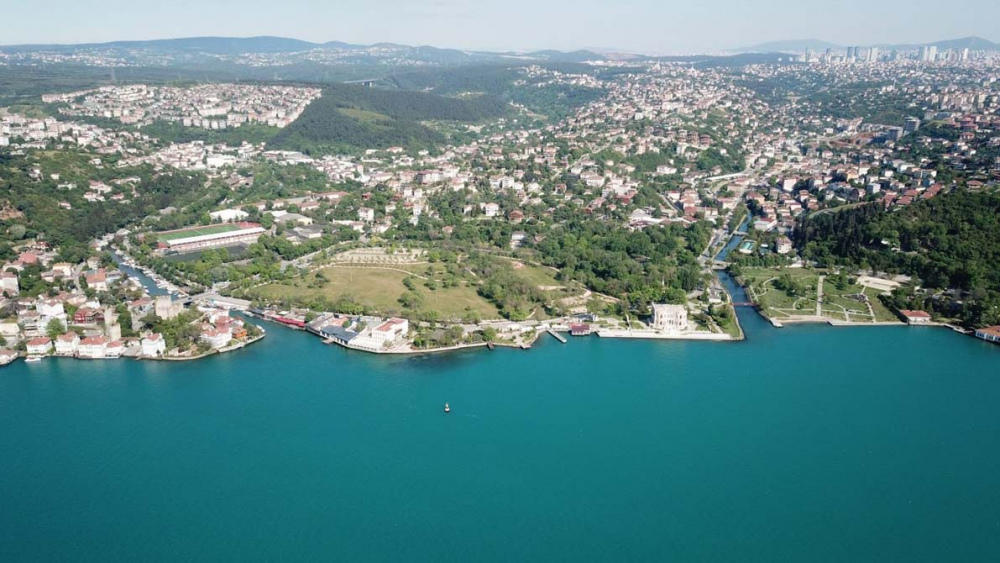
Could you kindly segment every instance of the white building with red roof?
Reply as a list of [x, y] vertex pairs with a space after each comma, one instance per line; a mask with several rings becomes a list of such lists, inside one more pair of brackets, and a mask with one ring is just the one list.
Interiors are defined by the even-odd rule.
[[83, 338], [80, 342], [77, 352], [77, 357], [87, 359], [102, 359], [107, 357], [107, 350], [109, 341], [106, 337], [100, 336]]

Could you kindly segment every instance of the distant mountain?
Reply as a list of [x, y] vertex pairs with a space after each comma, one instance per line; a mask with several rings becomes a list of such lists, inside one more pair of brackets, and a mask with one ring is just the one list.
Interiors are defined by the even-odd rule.
[[[967, 48], [971, 51], [1000, 51], [1000, 44], [978, 37], [970, 37], [919, 44], [889, 44], [859, 45], [863, 47], [874, 46], [884, 50], [897, 50], [901, 51], [916, 50], [924, 46], [936, 46], [938, 51], [957, 50]], [[744, 53], [754, 52], [759, 53], [779, 52], [796, 53], [802, 53], [808, 50], [820, 52], [830, 49], [842, 51], [846, 50], [846, 46], [836, 44], [816, 39], [776, 41], [735, 50], [735, 52]]]
[[59, 44], [0, 46], [0, 50], [11, 52], [51, 51], [66, 52], [100, 49], [119, 49], [152, 50], [168, 53], [186, 53], [196, 52], [214, 54], [269, 53], [296, 52], [315, 48], [320, 45], [302, 40], [278, 37], [262, 36], [247, 38], [203, 37], [134, 41], [118, 41], [103, 43], [75, 44], [60, 45]]
[[605, 57], [591, 51], [581, 50], [570, 52], [565, 52], [554, 50], [542, 50], [528, 53], [527, 56], [533, 58], [538, 58], [554, 62], [573, 62], [578, 63], [588, 61], [605, 59]]
[[939, 51], [952, 49], [953, 50], [959, 50], [967, 48], [971, 51], [995, 51], [1000, 50], [1000, 44], [978, 37], [971, 36], [963, 38], [936, 42], [929, 44], [936, 46]]
[[386, 42], [365, 45], [334, 41], [319, 43], [290, 38], [262, 36], [245, 38], [204, 37], [80, 44], [35, 44], [0, 46], [0, 51], [11, 53], [41, 51], [67, 53], [83, 51], [143, 51], [147, 53], [174, 55], [206, 54], [211, 55], [236, 55], [246, 53], [292, 53], [316, 49], [339, 50], [378, 50], [405, 51], [413, 58], [436, 64], [462, 64], [490, 59], [508, 59], [513, 57], [552, 62], [578, 62], [603, 59], [601, 55], [585, 50], [569, 52], [546, 50], [529, 53], [468, 52], [463, 50], [425, 46], [411, 46]]

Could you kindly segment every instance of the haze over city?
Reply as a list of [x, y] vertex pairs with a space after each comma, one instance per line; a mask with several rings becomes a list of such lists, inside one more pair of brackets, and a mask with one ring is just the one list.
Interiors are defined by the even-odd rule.
[[401, 0], [372, 0], [368, 2], [288, 0], [278, 3], [264, 0], [145, 2], [110, 0], [96, 6], [74, 0], [52, 0], [48, 2], [14, 2], [3, 8], [5, 24], [0, 44], [103, 42], [200, 36], [238, 36], [275, 35], [320, 42], [333, 40], [365, 44], [384, 42], [492, 51], [552, 49], [596, 49], [662, 54], [719, 52], [777, 40], [816, 38], [842, 45], [855, 44], [920, 43], [973, 35], [998, 41], [996, 23], [1000, 17], [1000, 3], [989, 0], [974, 0], [947, 7], [932, 0], [845, 1], [824, 3], [781, 0], [764, 3], [749, 3], [738, 0], [703, 2], [646, 0], [533, 2], [528, 0], [434, 0], [426, 3]]

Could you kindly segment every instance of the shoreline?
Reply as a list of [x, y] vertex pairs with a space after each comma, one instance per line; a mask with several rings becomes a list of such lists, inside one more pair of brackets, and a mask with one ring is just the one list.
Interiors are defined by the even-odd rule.
[[68, 355], [55, 354], [39, 355], [19, 354], [13, 359], [0, 365], [2, 367], [12, 364], [18, 360], [27, 360], [32, 357], [41, 360], [52, 358], [86, 361], [125, 360], [143, 361], [174, 362], [190, 361], [204, 359], [216, 355], [220, 355], [242, 349], [263, 340], [267, 335], [265, 330], [264, 334], [250, 340], [195, 356], [183, 357], [175, 356], [171, 357], [167, 356], [151, 357], [139, 355], [132, 356], [123, 355], [115, 357], [91, 358]]

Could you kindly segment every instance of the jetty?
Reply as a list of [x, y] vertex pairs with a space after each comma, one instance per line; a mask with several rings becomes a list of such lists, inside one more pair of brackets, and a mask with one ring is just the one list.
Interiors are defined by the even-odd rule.
[[564, 344], [567, 343], [567, 339], [551, 328], [546, 328], [546, 332], [559, 341]]

